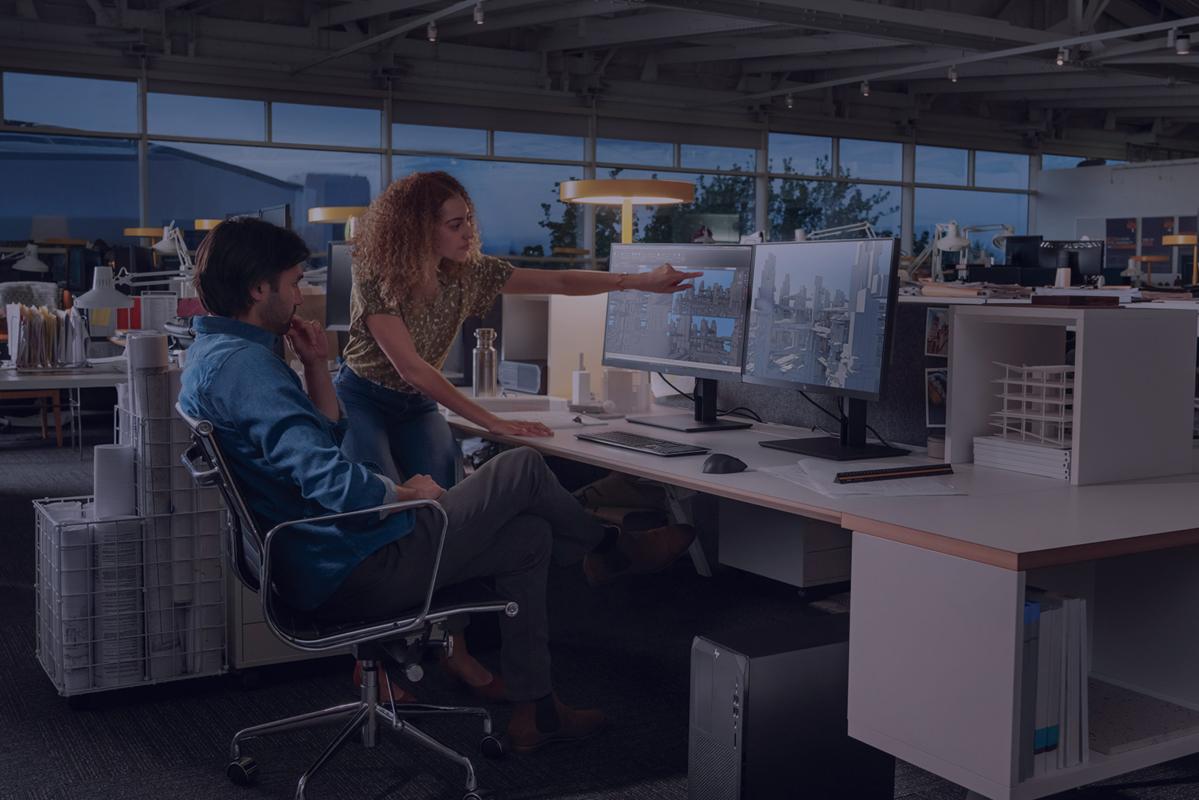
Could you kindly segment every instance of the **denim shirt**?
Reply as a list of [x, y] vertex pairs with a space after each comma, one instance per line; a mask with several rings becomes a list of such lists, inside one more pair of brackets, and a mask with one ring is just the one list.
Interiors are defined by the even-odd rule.
[[[273, 352], [278, 337], [260, 327], [226, 317], [208, 316], [195, 320], [196, 342], [189, 348], [181, 382], [180, 405], [188, 415], [209, 421], [246, 502], [264, 533], [279, 522], [365, 508], [396, 500], [392, 483], [364, 467], [345, 458], [338, 447], [348, 425], [344, 416], [335, 424], [314, 406], [294, 371]], [[413, 523], [411, 511], [382, 518], [371, 515], [332, 523], [308, 524], [282, 531], [272, 544], [272, 581], [282, 600], [297, 609], [312, 610], [328, 599], [353, 568], [375, 551], [410, 532]]]

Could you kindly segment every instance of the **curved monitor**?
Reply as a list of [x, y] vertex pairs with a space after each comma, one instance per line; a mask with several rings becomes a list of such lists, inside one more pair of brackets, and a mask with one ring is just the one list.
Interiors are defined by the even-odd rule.
[[754, 247], [753, 278], [743, 377], [744, 382], [830, 393], [863, 400], [879, 400], [887, 365], [896, 299], [899, 241], [886, 238], [765, 244]]
[[648, 272], [667, 262], [680, 271], [704, 273], [690, 282], [691, 288], [674, 294], [654, 294], [637, 291], [610, 292], [608, 298], [605, 325], [603, 365], [714, 379], [740, 380], [752, 257], [751, 245], [613, 244], [608, 269], [614, 273], [635, 274]]

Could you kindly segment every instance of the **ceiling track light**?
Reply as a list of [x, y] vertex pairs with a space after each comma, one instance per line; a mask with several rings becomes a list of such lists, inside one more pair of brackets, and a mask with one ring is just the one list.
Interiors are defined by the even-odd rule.
[[1064, 66], [1069, 60], [1070, 56], [1070, 52], [1068, 48], [1063, 46], [1059, 48], [1056, 57], [1055, 62], [1058, 67]]
[[950, 65], [948, 69], [948, 78], [950, 82], [956, 84], [958, 81], [958, 74], [957, 70], [956, 65]]
[[789, 93], [785, 97], [785, 107], [788, 109], [794, 109], [794, 98], [793, 94]]
[[1191, 50], [1190, 45], [1190, 38], [1188, 33], [1181, 32], [1175, 35], [1175, 51], [1177, 55], [1189, 55]]
[[476, 25], [480, 25], [484, 24], [484, 12], [482, 0], [479, 0], [475, 5], [473, 11], [473, 20]]
[[870, 97], [870, 85], [868, 80], [864, 80], [861, 82], [860, 89], [861, 95], [864, 97]]
[[435, 20], [431, 20], [428, 24], [426, 32], [426, 38], [431, 43], [436, 43], [438, 35], [438, 32]]

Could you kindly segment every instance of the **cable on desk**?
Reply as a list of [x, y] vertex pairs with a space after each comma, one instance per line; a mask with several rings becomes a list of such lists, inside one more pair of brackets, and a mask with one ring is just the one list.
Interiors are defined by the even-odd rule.
[[[817, 402], [804, 391], [799, 390], [799, 394], [806, 400], [820, 410], [829, 416], [837, 420], [839, 424], [843, 423], [845, 419], [845, 413], [843, 407], [841, 398], [838, 398], [838, 414], [834, 414]], [[868, 424], [864, 427], [869, 431], [886, 447], [892, 447], [873, 427]]]
[[[764, 425], [764, 421], [758, 413], [747, 407], [739, 406], [732, 409], [726, 410], [717, 409], [717, 416], [737, 415], [738, 416], [747, 416]], [[676, 386], [660, 372], [657, 372], [658, 377], [662, 379], [668, 386], [678, 394], [694, 402], [694, 394], [683, 391]]]

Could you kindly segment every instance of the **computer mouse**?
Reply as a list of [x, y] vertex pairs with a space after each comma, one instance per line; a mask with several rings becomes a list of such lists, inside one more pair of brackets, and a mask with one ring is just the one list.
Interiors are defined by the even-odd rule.
[[747, 464], [736, 457], [727, 454], [717, 453], [713, 453], [707, 457], [703, 465], [702, 472], [707, 473], [724, 474], [742, 472], [747, 468]]

